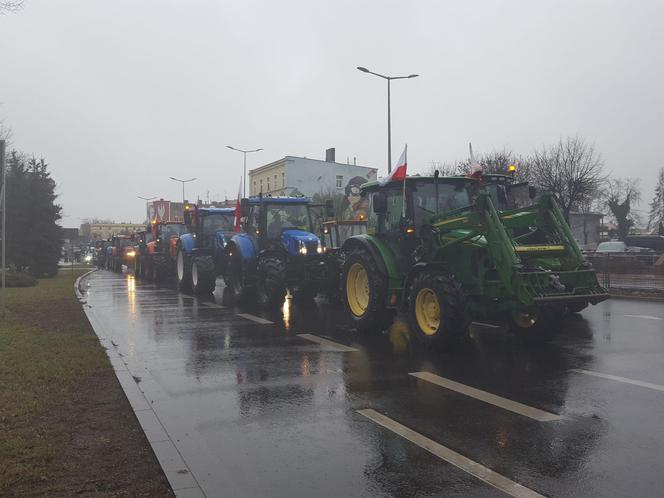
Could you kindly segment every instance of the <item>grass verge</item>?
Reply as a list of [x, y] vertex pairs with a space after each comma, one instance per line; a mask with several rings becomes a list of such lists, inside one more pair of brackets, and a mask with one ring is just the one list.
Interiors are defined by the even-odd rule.
[[78, 494], [101, 496], [173, 496], [170, 488], [116, 378], [109, 361], [90, 326], [74, 293], [73, 282], [83, 271], [61, 272], [57, 277], [41, 280], [36, 287], [7, 289], [7, 316], [0, 319], [0, 463], [0, 496], [20, 496], [33, 495], [70, 496]]

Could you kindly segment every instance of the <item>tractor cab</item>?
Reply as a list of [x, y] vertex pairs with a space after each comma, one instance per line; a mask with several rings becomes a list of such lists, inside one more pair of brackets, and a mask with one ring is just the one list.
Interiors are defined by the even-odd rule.
[[224, 248], [228, 239], [234, 234], [235, 216], [235, 208], [218, 208], [214, 207], [206, 208], [202, 208], [195, 206], [187, 206], [185, 213], [185, 224], [189, 231], [192, 239], [197, 238], [195, 246], [199, 249], [220, 250]]
[[175, 245], [180, 236], [187, 232], [187, 228], [183, 223], [177, 222], [160, 222], [153, 220], [149, 226], [149, 235], [150, 239], [147, 243], [148, 250], [151, 255], [157, 252], [162, 252], [168, 254], [172, 259], [174, 256]]
[[255, 239], [261, 250], [282, 250], [292, 257], [308, 257], [317, 255], [322, 253], [322, 245], [320, 239], [314, 234], [317, 221], [320, 217], [318, 205], [313, 205], [308, 197], [277, 197], [261, 196], [246, 199], [244, 203], [245, 218], [244, 231]]
[[344, 243], [348, 239], [353, 236], [367, 233], [367, 220], [332, 220], [321, 223], [321, 239], [324, 250], [326, 253], [331, 251], [338, 250]]

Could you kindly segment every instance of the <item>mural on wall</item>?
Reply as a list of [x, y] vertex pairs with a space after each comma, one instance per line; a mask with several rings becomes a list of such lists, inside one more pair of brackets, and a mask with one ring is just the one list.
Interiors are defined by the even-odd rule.
[[149, 220], [155, 219], [158, 221], [170, 221], [170, 201], [158, 200], [160, 201], [154, 201], [149, 205], [148, 212], [148, 216]]
[[368, 197], [363, 199], [360, 195], [360, 186], [370, 180], [361, 176], [355, 176], [349, 180], [344, 190], [345, 197], [344, 198], [342, 211], [344, 219], [362, 220], [367, 219], [369, 204]]

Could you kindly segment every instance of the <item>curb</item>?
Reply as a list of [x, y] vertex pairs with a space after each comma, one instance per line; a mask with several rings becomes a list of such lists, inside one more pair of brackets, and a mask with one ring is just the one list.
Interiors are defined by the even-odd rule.
[[176, 498], [194, 498], [206, 496], [198, 482], [169, 434], [154, 410], [153, 405], [154, 401], [150, 400], [140, 386], [138, 378], [145, 377], [145, 372], [132, 371], [117, 350], [103, 323], [95, 316], [91, 306], [87, 304], [80, 289], [80, 284], [83, 278], [88, 276], [99, 269], [94, 269], [78, 277], [74, 284], [76, 295], [83, 306], [83, 310], [91, 327], [111, 364], [115, 375], [128, 401], [136, 419], [142, 429], [156, 459]]
[[80, 283], [83, 278], [86, 277], [99, 269], [95, 268], [79, 276], [76, 280], [74, 284], [75, 293], [78, 299], [83, 302], [83, 295], [80, 289]]

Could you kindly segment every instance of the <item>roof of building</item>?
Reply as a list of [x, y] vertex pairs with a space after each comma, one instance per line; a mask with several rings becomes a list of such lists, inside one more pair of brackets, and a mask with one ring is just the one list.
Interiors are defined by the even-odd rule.
[[290, 160], [303, 159], [301, 160], [313, 161], [321, 163], [331, 165], [329, 164], [344, 166], [351, 166], [364, 169], [371, 170], [378, 170], [375, 167], [363, 166], [355, 164], [349, 164], [345, 163], [333, 162], [305, 157], [293, 156], [289, 155], [277, 160], [262, 166], [249, 170], [249, 174], [255, 173], [264, 170], [269, 169], [273, 167], [278, 166]]

